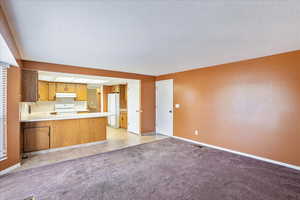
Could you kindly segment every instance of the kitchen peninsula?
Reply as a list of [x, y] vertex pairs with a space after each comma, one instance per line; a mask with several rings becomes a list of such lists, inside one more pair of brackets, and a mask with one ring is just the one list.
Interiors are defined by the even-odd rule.
[[88, 143], [92, 143], [106, 140], [106, 134], [107, 118], [109, 115], [109, 113], [84, 113], [80, 114], [69, 114], [63, 115], [41, 114], [36, 114], [25, 116], [21, 118], [23, 132], [22, 137], [23, 144], [21, 146], [23, 152], [25, 153], [44, 150], [76, 145]]

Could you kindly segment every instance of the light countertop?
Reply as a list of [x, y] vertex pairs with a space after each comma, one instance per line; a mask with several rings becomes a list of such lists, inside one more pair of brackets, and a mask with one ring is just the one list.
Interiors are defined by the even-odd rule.
[[90, 118], [107, 117], [112, 115], [111, 113], [105, 112], [96, 112], [94, 113], [86, 113], [68, 114], [62, 114], [54, 115], [47, 113], [32, 114], [24, 116], [21, 117], [21, 122], [32, 122], [43, 121], [62, 120], [73, 119]]

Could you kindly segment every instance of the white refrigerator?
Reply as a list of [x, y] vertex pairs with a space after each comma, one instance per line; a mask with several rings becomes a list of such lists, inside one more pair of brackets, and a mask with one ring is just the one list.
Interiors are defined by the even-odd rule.
[[118, 93], [110, 93], [112, 94], [108, 94], [108, 112], [112, 114], [112, 115], [108, 117], [108, 122], [109, 126], [113, 127], [114, 128], [119, 128], [119, 124], [120, 106], [120, 101], [119, 103], [120, 98]]

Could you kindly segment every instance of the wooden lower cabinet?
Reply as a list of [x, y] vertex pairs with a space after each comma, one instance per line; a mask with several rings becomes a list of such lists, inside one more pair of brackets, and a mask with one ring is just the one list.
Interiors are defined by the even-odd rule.
[[24, 141], [24, 152], [30, 152], [48, 149], [50, 148], [50, 132], [49, 127], [27, 127], [29, 128], [24, 128]]
[[125, 128], [126, 130], [127, 126], [127, 112], [122, 111], [121, 113], [120, 111], [120, 115], [119, 122], [120, 128]]
[[101, 117], [99, 118], [89, 118], [77, 119], [59, 120], [42, 122], [38, 122], [22, 123], [23, 135], [22, 133], [23, 141], [23, 148], [24, 152], [29, 152], [42, 150], [52, 148], [57, 148], [75, 145], [94, 142], [106, 140], [106, 135], [107, 117]]
[[51, 122], [31, 122], [29, 123], [22, 123], [22, 127], [23, 133], [21, 136], [22, 139], [21, 144], [21, 151], [26, 152], [31, 152], [36, 151], [49, 149], [50, 147], [51, 126]]

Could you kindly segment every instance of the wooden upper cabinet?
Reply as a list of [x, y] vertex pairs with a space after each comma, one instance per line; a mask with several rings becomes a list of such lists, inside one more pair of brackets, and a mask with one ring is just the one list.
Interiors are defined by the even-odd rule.
[[48, 101], [49, 93], [49, 87], [48, 82], [44, 81], [38, 81], [38, 100], [41, 101]]
[[63, 83], [56, 83], [56, 92], [59, 93], [63, 93], [65, 89], [65, 84]]
[[118, 85], [113, 85], [111, 89], [111, 92], [114, 93], [120, 93], [120, 86]]
[[56, 83], [56, 92], [59, 93], [76, 93], [76, 84], [70, 83]]
[[70, 83], [66, 83], [67, 87], [67, 92], [72, 93], [76, 93], [76, 84]]
[[[56, 99], [56, 93], [76, 93], [77, 95], [76, 100], [79, 101], [87, 101], [87, 84], [64, 83], [54, 82], [49, 82], [39, 81], [39, 101], [55, 101]], [[46, 83], [48, 84], [43, 84]]]
[[51, 101], [55, 101], [56, 99], [56, 83], [54, 82], [49, 82], [48, 84], [49, 90], [48, 88], [49, 94], [48, 100]]
[[76, 100], [79, 101], [87, 101], [88, 96], [87, 91], [87, 85], [85, 84], [76, 84], [76, 92], [77, 96]]
[[36, 71], [26, 70], [22, 70], [22, 102], [26, 102], [49, 101], [55, 101], [56, 99], [56, 93], [76, 93], [77, 95], [76, 101], [87, 101], [87, 84], [65, 83], [55, 82], [39, 81], [38, 78], [38, 72]]
[[22, 102], [34, 102], [38, 101], [38, 73], [37, 71], [23, 70], [22, 71]]

